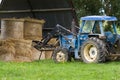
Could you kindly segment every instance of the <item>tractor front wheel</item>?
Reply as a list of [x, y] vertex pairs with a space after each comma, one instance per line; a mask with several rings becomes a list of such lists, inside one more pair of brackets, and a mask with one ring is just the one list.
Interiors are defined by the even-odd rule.
[[53, 60], [57, 63], [62, 62], [66, 62], [70, 59], [68, 57], [68, 53], [67, 49], [59, 47], [57, 48], [53, 51]]
[[81, 55], [83, 62], [88, 63], [98, 63], [106, 61], [105, 60], [105, 54], [106, 56], [105, 49], [106, 49], [105, 46], [104, 42], [101, 40], [97, 38], [90, 38], [85, 42], [84, 42], [81, 48]]

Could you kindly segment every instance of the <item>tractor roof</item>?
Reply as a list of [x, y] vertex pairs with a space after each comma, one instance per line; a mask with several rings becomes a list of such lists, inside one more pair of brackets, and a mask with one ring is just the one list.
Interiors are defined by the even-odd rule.
[[86, 17], [81, 17], [81, 20], [102, 20], [113, 21], [117, 21], [117, 18], [112, 16], [84, 16]]

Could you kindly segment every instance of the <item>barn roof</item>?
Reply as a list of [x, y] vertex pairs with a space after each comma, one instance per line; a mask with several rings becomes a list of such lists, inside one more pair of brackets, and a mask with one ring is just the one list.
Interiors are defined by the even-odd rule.
[[84, 16], [86, 17], [82, 17], [81, 20], [102, 20], [113, 21], [117, 21], [117, 18], [113, 16]]

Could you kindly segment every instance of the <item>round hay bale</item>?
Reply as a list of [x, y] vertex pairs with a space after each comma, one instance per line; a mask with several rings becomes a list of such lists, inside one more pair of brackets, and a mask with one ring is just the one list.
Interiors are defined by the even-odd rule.
[[16, 48], [17, 46], [18, 48], [18, 46], [30, 48], [32, 47], [32, 40], [27, 40], [21, 39], [17, 40], [19, 39], [11, 39], [10, 41], [14, 43]]
[[32, 41], [30, 40], [11, 40], [14, 42], [15, 46], [14, 45], [15, 49], [15, 54], [16, 52], [15, 56], [22, 56], [31, 58], [32, 55], [31, 46], [32, 48], [31, 44], [32, 46]]
[[33, 47], [32, 47], [31, 51], [32, 49], [32, 60], [34, 61], [35, 60], [39, 60], [40, 52], [41, 51], [39, 51]]
[[45, 22], [44, 20], [28, 19], [23, 19], [25, 20], [24, 25], [24, 38], [28, 40], [39, 40], [37, 41], [41, 40], [42, 36], [42, 27]]
[[23, 21], [25, 20], [19, 19], [2, 19], [1, 22], [1, 39], [6, 39], [4, 40], [9, 39], [23, 39], [23, 33], [24, 29], [23, 31], [24, 23]]
[[14, 44], [6, 41], [7, 40], [1, 40], [0, 43], [0, 61], [13, 61], [14, 59], [15, 51]]
[[45, 59], [51, 59], [52, 57], [53, 50], [52, 52], [52, 50], [50, 51], [45, 51]]
[[0, 55], [3, 54], [10, 53], [15, 54], [15, 52], [14, 43], [7, 42], [6, 40], [1, 40], [0, 43]]

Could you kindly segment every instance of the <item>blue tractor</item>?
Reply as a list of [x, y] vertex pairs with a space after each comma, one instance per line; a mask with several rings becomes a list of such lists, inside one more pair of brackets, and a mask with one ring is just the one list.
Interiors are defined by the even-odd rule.
[[[71, 59], [79, 59], [86, 63], [96, 63], [105, 62], [106, 60], [115, 59], [119, 58], [120, 54], [120, 37], [117, 32], [115, 22], [116, 24], [117, 19], [116, 17], [108, 16], [86, 16], [81, 18], [81, 24], [78, 33], [74, 33], [69, 31], [70, 30], [66, 30], [71, 33], [69, 34], [62, 34], [66, 31], [62, 32], [62, 31], [58, 31], [59, 33], [59, 42], [60, 46], [56, 48], [53, 52], [53, 60], [56, 62], [62, 62], [71, 61]], [[60, 30], [60, 28], [65, 28], [58, 24], [57, 26], [58, 30]]]

